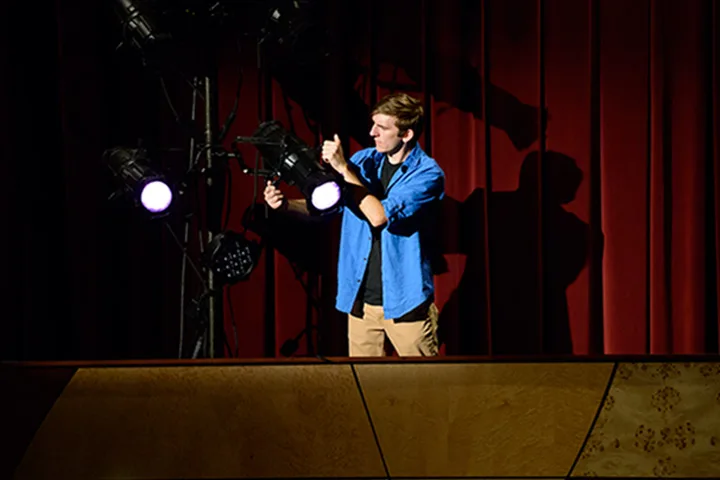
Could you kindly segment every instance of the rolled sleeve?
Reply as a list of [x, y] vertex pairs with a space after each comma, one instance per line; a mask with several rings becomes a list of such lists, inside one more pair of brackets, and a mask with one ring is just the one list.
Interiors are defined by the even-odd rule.
[[384, 199], [380, 202], [383, 207], [386, 217], [389, 223], [400, 217], [403, 209], [403, 204], [401, 199], [394, 197], [389, 197]]
[[387, 197], [381, 201], [389, 227], [395, 222], [411, 217], [427, 204], [442, 199], [444, 188], [444, 175], [441, 169], [429, 167], [418, 171], [411, 175], [407, 182], [403, 182], [390, 190]]

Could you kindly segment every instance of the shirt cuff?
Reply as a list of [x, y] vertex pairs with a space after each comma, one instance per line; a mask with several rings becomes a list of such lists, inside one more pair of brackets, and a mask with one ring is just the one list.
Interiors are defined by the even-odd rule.
[[396, 218], [403, 209], [403, 204], [391, 198], [387, 198], [380, 201], [383, 207], [385, 215], [389, 222], [396, 219]]

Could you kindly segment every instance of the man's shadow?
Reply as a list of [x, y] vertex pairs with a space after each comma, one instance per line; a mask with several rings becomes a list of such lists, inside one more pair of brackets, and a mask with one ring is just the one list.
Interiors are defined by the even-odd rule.
[[[577, 278], [588, 261], [590, 226], [562, 207], [574, 199], [584, 176], [573, 158], [551, 151], [544, 154], [541, 163], [538, 151], [529, 153], [522, 164], [517, 191], [493, 192], [489, 196], [486, 222], [484, 189], [476, 189], [462, 204], [448, 197], [443, 207], [445, 211], [444, 219], [457, 219], [455, 248], [445, 248], [446, 253], [454, 251], [467, 255], [464, 273], [458, 286], [445, 305], [440, 316], [441, 341], [445, 342], [447, 354], [571, 354], [573, 350], [566, 290]], [[487, 231], [489, 251], [486, 257], [485, 237]], [[539, 178], [542, 163], [542, 188]]]

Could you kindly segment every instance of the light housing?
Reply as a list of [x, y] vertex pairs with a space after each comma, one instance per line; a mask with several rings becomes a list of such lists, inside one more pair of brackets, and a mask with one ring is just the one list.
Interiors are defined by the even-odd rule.
[[317, 151], [306, 144], [294, 135], [284, 130], [280, 123], [276, 121], [269, 121], [261, 124], [254, 134], [255, 144], [263, 156], [267, 169], [272, 171], [289, 185], [297, 185], [306, 199], [309, 212], [314, 215], [328, 215], [336, 212], [340, 209], [343, 192], [341, 179], [335, 172], [325, 168], [321, 163]]
[[154, 23], [148, 15], [147, 9], [142, 9], [136, 0], [117, 0], [115, 10], [121, 22], [124, 36], [127, 41], [140, 50], [154, 45], [159, 41], [167, 40], [169, 35], [158, 32]]
[[257, 264], [262, 248], [258, 243], [247, 239], [244, 235], [234, 231], [228, 231], [217, 234], [206, 247], [203, 257], [203, 262], [205, 266], [212, 270], [214, 282], [220, 285], [231, 285], [247, 279]]
[[137, 206], [142, 206], [151, 217], [159, 217], [168, 214], [173, 201], [173, 190], [163, 175], [156, 172], [150, 166], [146, 151], [139, 148], [115, 147], [104, 152], [103, 160], [119, 181], [120, 185], [119, 193], [129, 195]]

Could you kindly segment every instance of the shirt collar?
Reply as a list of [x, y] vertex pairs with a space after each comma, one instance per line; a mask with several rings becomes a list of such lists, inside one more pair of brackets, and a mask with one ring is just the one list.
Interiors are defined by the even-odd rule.
[[[423, 152], [418, 142], [415, 145], [403, 162], [402, 161], [401, 165], [405, 165], [409, 168], [415, 167], [419, 162]], [[386, 153], [381, 153], [375, 150], [374, 155], [374, 161], [377, 168], [379, 169], [383, 163], [386, 157]]]

